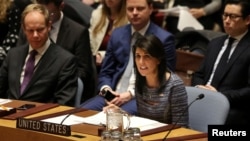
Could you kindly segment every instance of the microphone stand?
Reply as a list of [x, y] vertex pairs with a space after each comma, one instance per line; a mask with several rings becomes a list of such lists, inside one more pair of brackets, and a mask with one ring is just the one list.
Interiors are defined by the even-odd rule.
[[62, 125], [67, 118], [73, 114], [78, 112], [81, 111], [82, 108], [77, 108], [73, 110], [66, 115], [62, 120], [60, 124]]

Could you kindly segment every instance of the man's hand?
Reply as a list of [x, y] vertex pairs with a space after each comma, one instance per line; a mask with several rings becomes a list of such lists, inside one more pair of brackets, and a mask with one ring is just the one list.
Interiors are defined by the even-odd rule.
[[210, 85], [196, 85], [196, 87], [210, 90], [218, 92], [216, 91], [218, 90], [214, 87]]

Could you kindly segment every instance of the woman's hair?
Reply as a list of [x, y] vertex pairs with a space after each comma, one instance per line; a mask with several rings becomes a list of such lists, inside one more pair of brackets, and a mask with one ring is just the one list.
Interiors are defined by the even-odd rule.
[[7, 17], [8, 10], [9, 10], [12, 4], [12, 0], [0, 0], [0, 23], [4, 23], [6, 21]]
[[[144, 35], [146, 36], [139, 35], [139, 37], [137, 36], [138, 37], [133, 47], [133, 55], [135, 59], [135, 54], [137, 48], [139, 48], [143, 50], [153, 57], [157, 59], [160, 62], [158, 66], [158, 79], [160, 83], [160, 86], [158, 91], [160, 92], [163, 90], [166, 78], [167, 67], [166, 64], [166, 56], [163, 45], [159, 38], [158, 39], [155, 35], [149, 34], [151, 35]], [[136, 66], [135, 60], [134, 58], [134, 65], [136, 77], [136, 81], [135, 86], [136, 91], [140, 94], [142, 94], [143, 90], [143, 86], [146, 86], [146, 81], [145, 77], [140, 74]], [[138, 34], [140, 33], [136, 33], [134, 34]]]
[[21, 20], [24, 28], [25, 28], [24, 21], [27, 14], [31, 12], [36, 11], [42, 14], [42, 16], [43, 14], [45, 18], [45, 22], [48, 27], [50, 20], [49, 16], [49, 12], [45, 6], [41, 4], [31, 4], [27, 6], [24, 10], [22, 14], [22, 18]]
[[[113, 27], [118, 27], [124, 25], [128, 23], [126, 12], [126, 0], [119, 0], [120, 2], [118, 9], [118, 13], [116, 19], [114, 19], [113, 23]], [[102, 15], [97, 26], [95, 26], [93, 30], [93, 34], [96, 35], [102, 28], [105, 24], [106, 19], [110, 17], [111, 13], [110, 9], [106, 4], [105, 0], [103, 0], [101, 7], [102, 9]]]

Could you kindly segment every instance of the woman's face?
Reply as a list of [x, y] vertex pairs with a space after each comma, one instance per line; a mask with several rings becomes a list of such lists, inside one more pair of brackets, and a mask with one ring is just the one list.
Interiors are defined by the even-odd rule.
[[142, 76], [146, 76], [153, 75], [157, 74], [158, 70], [158, 66], [160, 62], [157, 58], [153, 57], [148, 53], [144, 50], [140, 48], [136, 48], [135, 55], [135, 60], [136, 66], [139, 72]]

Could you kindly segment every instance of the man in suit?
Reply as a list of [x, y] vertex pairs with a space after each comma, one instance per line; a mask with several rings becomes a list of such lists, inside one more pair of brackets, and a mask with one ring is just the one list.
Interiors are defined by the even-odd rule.
[[[48, 9], [50, 13], [50, 19], [52, 23], [52, 28], [50, 32], [50, 38], [51, 38], [53, 42], [67, 50], [73, 54], [77, 57], [77, 61], [78, 75], [80, 77], [84, 84], [84, 91], [82, 96], [81, 101], [82, 102], [94, 96], [97, 92], [96, 88], [97, 82], [97, 74], [96, 69], [92, 55], [91, 49], [90, 48], [90, 44], [88, 28], [81, 25], [65, 16], [62, 11], [64, 7], [64, 1], [62, 0], [37, 0], [38, 3], [45, 5]], [[25, 36], [21, 36], [22, 35], [23, 35], [21, 32], [20, 38], [17, 45], [20, 45], [26, 43], [26, 41]]]
[[[223, 36], [215, 38], [208, 44], [207, 52], [205, 56], [204, 61], [199, 70], [195, 72], [192, 78], [192, 85], [202, 88], [220, 92], [225, 95], [228, 99], [230, 103], [230, 111], [227, 119], [226, 124], [250, 124], [249, 102], [250, 100], [250, 34], [249, 28], [250, 22], [250, 4], [249, 0], [227, 0], [222, 17], [225, 31], [228, 35]], [[225, 66], [220, 62], [223, 60], [226, 49], [229, 43], [229, 36], [235, 39], [229, 49], [230, 53], [228, 57], [226, 58], [227, 62]], [[224, 66], [222, 69], [220, 69], [222, 65]]]
[[[5, 98], [15, 99], [39, 102], [48, 103], [58, 103], [63, 105], [74, 106], [74, 101], [75, 95], [77, 91], [77, 83], [76, 60], [75, 56], [59, 46], [55, 44], [49, 40], [49, 33], [51, 26], [49, 19], [49, 13], [46, 7], [42, 5], [38, 4], [32, 4], [27, 6], [22, 15], [22, 28], [27, 38], [28, 44], [19, 47], [13, 48], [10, 50], [5, 60], [4, 61], [0, 71], [0, 97]], [[34, 51], [38, 54], [33, 59], [33, 68], [31, 71], [31, 61], [29, 65], [29, 63], [31, 52], [35, 52]], [[28, 81], [26, 81], [29, 74], [31, 74], [31, 79]], [[21, 90], [25, 82], [27, 84], [25, 88]]]
[[[132, 35], [134, 32], [138, 32], [143, 35], [148, 34], [153, 34], [161, 40], [164, 45], [165, 50], [166, 54], [167, 66], [170, 70], [175, 70], [176, 57], [175, 50], [174, 42], [174, 38], [171, 34], [155, 24], [150, 21], [150, 16], [153, 10], [152, 1], [150, 0], [126, 0], [127, 16], [130, 22], [130, 24], [118, 28], [113, 31], [110, 38], [106, 52], [105, 58], [103, 61], [102, 67], [99, 76], [99, 81], [98, 88], [101, 93], [97, 96], [90, 100], [82, 104], [82, 107], [87, 109], [100, 110], [106, 105], [104, 98], [99, 95], [105, 95], [108, 91], [116, 96], [110, 103], [120, 106], [126, 111], [132, 114], [136, 114], [136, 104], [134, 98], [134, 90], [135, 78], [133, 70], [129, 76], [129, 80], [125, 80], [130, 84], [123, 91], [121, 90], [123, 79], [122, 79], [129, 65], [128, 64], [131, 59], [133, 63], [133, 59], [134, 58], [130, 59], [131, 46]], [[132, 67], [127, 70], [132, 70]]]

